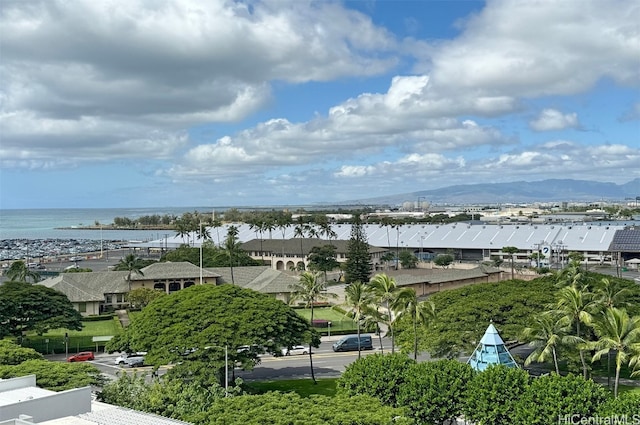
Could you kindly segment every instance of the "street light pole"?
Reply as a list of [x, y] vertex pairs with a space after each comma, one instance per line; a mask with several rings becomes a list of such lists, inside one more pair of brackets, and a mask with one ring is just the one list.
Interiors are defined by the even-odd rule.
[[[200, 241], [199, 259], [200, 271], [199, 270], [200, 285], [204, 284], [203, 283], [203, 273], [202, 266], [203, 260], [202, 241], [201, 239]], [[202, 237], [202, 223], [200, 220], [199, 226], [200, 234], [199, 236], [200, 240]]]

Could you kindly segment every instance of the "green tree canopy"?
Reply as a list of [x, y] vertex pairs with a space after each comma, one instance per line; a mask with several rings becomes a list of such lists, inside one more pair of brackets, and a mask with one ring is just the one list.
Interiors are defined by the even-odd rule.
[[414, 422], [405, 417], [401, 410], [384, 406], [373, 398], [366, 396], [340, 397], [331, 397], [315, 395], [304, 398], [295, 393], [284, 393], [270, 392], [262, 395], [247, 395], [222, 399], [218, 400], [206, 413], [207, 417], [205, 423], [213, 425], [236, 425], [259, 424], [286, 425], [296, 424], [313, 425], [354, 425], [358, 424], [377, 425], [408, 425]]
[[417, 268], [416, 267], [418, 262], [418, 258], [410, 251], [406, 250], [400, 252], [399, 257], [399, 258], [402, 268], [407, 269]]
[[36, 375], [36, 386], [54, 391], [61, 391], [91, 385], [101, 386], [105, 381], [98, 368], [91, 364], [85, 362], [73, 363], [53, 362], [45, 360], [34, 359], [25, 361], [17, 365], [6, 365], [0, 366], [0, 379], [6, 379], [34, 374]]
[[586, 380], [580, 376], [571, 375], [562, 376], [555, 374], [540, 377], [532, 380], [516, 404], [516, 412], [511, 419], [510, 423], [522, 425], [542, 425], [558, 423], [558, 418], [575, 415], [575, 418], [587, 418], [595, 416], [600, 405], [609, 398], [608, 393], [605, 388], [591, 380]]
[[249, 359], [247, 353], [236, 351], [243, 345], [259, 345], [272, 354], [280, 355], [280, 348], [303, 343], [319, 346], [319, 336], [304, 319], [283, 302], [261, 293], [227, 284], [217, 286], [207, 285], [196, 285], [152, 301], [121, 334], [112, 339], [106, 346], [107, 351], [147, 351], [146, 362], [156, 365], [178, 362], [187, 364], [189, 360], [208, 362], [210, 370], [212, 363], [219, 368], [224, 367], [224, 348], [227, 347], [230, 362], [256, 362], [260, 359], [255, 352]]
[[6, 282], [0, 286], [0, 337], [9, 335], [21, 338], [23, 331], [35, 331], [40, 335], [51, 329], [64, 328], [71, 330], [82, 330], [81, 315], [73, 307], [66, 295], [53, 289], [40, 285], [34, 285], [22, 282]]
[[131, 306], [135, 308], [143, 308], [147, 306], [150, 302], [157, 298], [165, 295], [164, 292], [148, 288], [141, 287], [131, 290], [127, 295], [127, 299]]
[[440, 267], [445, 268], [446, 268], [453, 263], [454, 259], [453, 255], [449, 254], [440, 254], [436, 256], [434, 260], [434, 264]]
[[[546, 276], [532, 280], [525, 285], [520, 281], [506, 281], [495, 283], [484, 283], [436, 293], [429, 298], [437, 307], [438, 317], [429, 328], [422, 326], [418, 328], [421, 351], [428, 350], [432, 355], [452, 357], [462, 353], [471, 353], [491, 321], [500, 329], [501, 335], [505, 341], [517, 339], [522, 331], [529, 323], [531, 316], [548, 310], [547, 305], [555, 301], [554, 278]], [[407, 320], [397, 324], [396, 340], [400, 346], [411, 346], [414, 340], [411, 325]]]
[[376, 354], [363, 357], [348, 365], [342, 375], [337, 382], [337, 390], [338, 394], [347, 396], [368, 395], [377, 399], [384, 405], [396, 407], [398, 394], [408, 377], [412, 372], [415, 361], [409, 358], [404, 354]]
[[2, 339], [0, 342], [0, 365], [17, 365], [27, 360], [38, 359], [42, 360], [43, 356], [32, 348], [26, 348], [16, 344], [7, 339]]
[[518, 368], [511, 368], [501, 365], [494, 365], [481, 372], [476, 373], [471, 381], [467, 384], [464, 409], [465, 418], [480, 424], [511, 424], [516, 411], [516, 404], [529, 387], [529, 375], [525, 370]]
[[326, 282], [326, 273], [339, 267], [340, 263], [336, 259], [337, 255], [335, 246], [331, 245], [324, 245], [322, 246], [314, 246], [311, 250], [308, 256], [309, 266], [310, 270], [316, 270], [324, 273]]
[[466, 397], [465, 391], [467, 383], [471, 381], [474, 375], [473, 369], [467, 363], [462, 363], [457, 360], [441, 360], [433, 362], [425, 362], [416, 364], [407, 371], [404, 383], [399, 387], [398, 406], [406, 408], [417, 423], [426, 424], [436, 424], [455, 423], [455, 418], [461, 415]]
[[347, 246], [347, 260], [344, 265], [345, 275], [345, 282], [349, 284], [357, 281], [364, 282], [368, 282], [372, 271], [372, 265], [367, 238], [363, 228], [361, 220], [358, 214], [356, 214], [352, 223], [350, 239]]

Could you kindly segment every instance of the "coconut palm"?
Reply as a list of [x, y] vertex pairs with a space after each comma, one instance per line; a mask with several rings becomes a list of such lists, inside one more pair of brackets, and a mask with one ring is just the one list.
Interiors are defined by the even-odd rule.
[[506, 246], [502, 248], [502, 252], [510, 255], [511, 273], [511, 278], [513, 281], [514, 277], [514, 255], [520, 250], [516, 247], [512, 246]]
[[[617, 397], [621, 366], [630, 363], [630, 358], [636, 356], [640, 342], [640, 316], [629, 317], [626, 310], [610, 307], [605, 310], [597, 319], [590, 322], [598, 338], [598, 340], [591, 344], [593, 348], [597, 350], [591, 361], [596, 361], [600, 359], [603, 354], [608, 354], [611, 350], [615, 350], [616, 372], [614, 388], [614, 396]], [[637, 361], [638, 360], [634, 360], [634, 365]]]
[[294, 237], [300, 238], [301, 258], [303, 262], [304, 260], [304, 252], [303, 245], [305, 233], [306, 225], [303, 216], [298, 216], [298, 217], [295, 224], [294, 231]]
[[557, 374], [560, 374], [559, 369], [557, 352], [560, 346], [567, 344], [578, 344], [584, 341], [580, 338], [570, 335], [571, 329], [570, 323], [564, 318], [559, 317], [557, 313], [551, 311], [536, 315], [531, 326], [524, 329], [520, 339], [525, 342], [528, 342], [534, 349], [526, 359], [524, 364], [527, 366], [534, 362], [545, 362], [552, 360]]
[[145, 276], [141, 269], [145, 266], [142, 260], [133, 254], [129, 254], [121, 259], [117, 265], [115, 266], [114, 270], [119, 271], [127, 271], [128, 273], [126, 279], [128, 285], [129, 293], [131, 290], [131, 280], [132, 274], [137, 274], [141, 276]]
[[[558, 312], [561, 316], [565, 317], [568, 322], [576, 327], [576, 337], [582, 338], [581, 327], [581, 323], [587, 323], [591, 321], [594, 304], [592, 301], [592, 294], [584, 289], [580, 289], [575, 286], [568, 286], [558, 290], [558, 300], [557, 304]], [[579, 352], [583, 370], [583, 377], [587, 380], [588, 371], [583, 348], [579, 347]]]
[[[361, 321], [365, 318], [367, 313], [371, 308], [374, 302], [374, 294], [370, 287], [360, 281], [356, 281], [345, 287], [345, 297], [343, 305], [356, 323], [358, 339], [360, 342], [361, 328]], [[361, 358], [361, 350], [359, 344], [358, 351], [358, 358]]]
[[604, 309], [612, 307], [620, 308], [628, 306], [630, 304], [626, 300], [632, 293], [630, 288], [622, 286], [619, 281], [612, 281], [610, 278], [604, 277], [598, 283], [594, 292], [595, 302]]
[[387, 326], [387, 329], [391, 336], [391, 350], [393, 354], [395, 351], [395, 341], [393, 327], [393, 313], [391, 309], [391, 305], [395, 299], [399, 289], [394, 279], [385, 274], [377, 274], [370, 281], [369, 285], [381, 307], [384, 307], [385, 311], [383, 316], [386, 320], [382, 322]]
[[228, 257], [232, 284], [235, 284], [233, 264], [237, 255], [237, 253], [240, 249], [240, 244], [238, 240], [239, 229], [232, 225], [228, 227], [227, 236], [224, 245], [225, 249], [227, 252]]
[[[319, 279], [320, 273], [302, 272], [300, 276], [299, 281], [291, 285], [292, 295], [290, 302], [294, 302], [300, 300], [303, 302], [306, 308], [310, 308], [310, 323], [313, 327], [314, 313], [314, 304], [320, 299], [325, 298], [336, 297], [336, 295], [332, 293], [326, 292], [326, 284]], [[310, 343], [309, 348], [309, 357], [312, 380], [316, 383], [313, 366], [312, 348]]]
[[13, 281], [22, 282], [26, 282], [30, 280], [34, 283], [40, 282], [40, 274], [34, 271], [29, 269], [25, 262], [21, 260], [13, 262], [10, 266], [4, 273], [8, 280]]
[[404, 317], [409, 317], [412, 322], [414, 337], [414, 360], [417, 360], [418, 346], [418, 324], [428, 325], [434, 321], [436, 317], [436, 310], [435, 305], [431, 300], [419, 302], [415, 289], [411, 288], [403, 288], [398, 293], [392, 305], [392, 309], [397, 312], [397, 319]]

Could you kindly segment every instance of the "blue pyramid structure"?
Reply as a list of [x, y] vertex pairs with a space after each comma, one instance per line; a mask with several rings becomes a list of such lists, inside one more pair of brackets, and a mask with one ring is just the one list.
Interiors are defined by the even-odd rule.
[[478, 345], [470, 357], [467, 362], [476, 370], [483, 371], [491, 365], [495, 365], [500, 364], [509, 367], [519, 367], [506, 347], [495, 326], [491, 323], [488, 327]]

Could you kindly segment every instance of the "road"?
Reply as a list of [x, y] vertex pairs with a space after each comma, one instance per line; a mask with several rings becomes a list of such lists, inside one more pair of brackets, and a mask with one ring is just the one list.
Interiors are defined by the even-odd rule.
[[[246, 371], [236, 368], [234, 372], [236, 377], [241, 377], [246, 380], [261, 380], [310, 377], [309, 355], [276, 357], [271, 355], [265, 355], [261, 357], [261, 362], [251, 371]], [[324, 337], [319, 348], [313, 350], [314, 372], [317, 378], [335, 377], [340, 376], [347, 366], [358, 358], [358, 352], [343, 352], [335, 353], [331, 348], [332, 343], [341, 337]], [[152, 367], [148, 366], [136, 368], [122, 367], [115, 364], [115, 360], [119, 353], [96, 353], [95, 360], [88, 362], [94, 365], [109, 378], [115, 379], [120, 372], [151, 374]], [[374, 350], [362, 351], [363, 356], [381, 352], [378, 340], [374, 340]], [[383, 348], [385, 353], [390, 352], [390, 341], [383, 338]], [[64, 355], [57, 355], [53, 356], [47, 356], [50, 360], [59, 361], [65, 361]], [[158, 371], [159, 375], [166, 373], [170, 366], [161, 366]]]
[[[247, 381], [258, 380], [293, 379], [310, 377], [309, 359], [308, 355], [277, 357], [270, 355], [261, 356], [261, 362], [251, 371], [246, 371], [236, 368], [231, 375], [242, 378]], [[344, 371], [346, 367], [358, 358], [358, 352], [333, 352], [331, 345], [340, 336], [324, 337], [320, 347], [313, 350], [314, 375], [319, 378], [339, 377]], [[114, 364], [117, 354], [97, 353], [95, 360], [90, 362], [109, 378], [114, 379], [122, 372], [143, 374], [150, 376], [153, 368], [149, 366], [136, 368], [122, 367]], [[391, 345], [388, 339], [382, 338], [382, 351], [378, 339], [374, 339], [374, 350], [362, 351], [361, 355], [365, 356], [375, 353], [389, 353]], [[511, 349], [512, 355], [525, 359], [532, 349], [524, 345]], [[418, 355], [418, 361], [430, 361], [430, 356], [426, 354]], [[161, 366], [158, 371], [159, 375], [163, 374], [172, 366]], [[64, 355], [59, 355], [49, 358], [53, 360], [64, 361]], [[468, 359], [464, 356], [458, 359], [464, 362]]]

